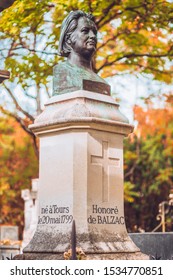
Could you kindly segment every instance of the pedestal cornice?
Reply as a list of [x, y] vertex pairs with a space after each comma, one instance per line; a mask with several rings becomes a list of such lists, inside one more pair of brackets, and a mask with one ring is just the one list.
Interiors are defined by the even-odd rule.
[[119, 106], [112, 97], [96, 93], [81, 90], [73, 92], [69, 93], [52, 97], [45, 105], [45, 110], [35, 120], [34, 124], [30, 125], [30, 129], [37, 135], [41, 135], [47, 133], [51, 133], [57, 131], [67, 130], [72, 129], [92, 129], [110, 132], [116, 132], [119, 134], [127, 135], [132, 132], [133, 126], [129, 124], [128, 120], [119, 110]]

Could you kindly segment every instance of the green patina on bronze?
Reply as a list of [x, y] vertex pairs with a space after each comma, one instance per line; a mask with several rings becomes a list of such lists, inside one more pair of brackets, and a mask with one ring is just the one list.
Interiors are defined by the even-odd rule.
[[54, 67], [53, 76], [54, 76], [53, 83], [53, 95], [57, 95], [75, 91], [78, 90], [85, 90], [99, 93], [103, 94], [110, 95], [110, 88], [109, 84], [95, 73], [92, 68], [92, 59], [94, 54], [96, 50], [97, 36], [97, 29], [94, 20], [93, 16], [82, 11], [72, 11], [64, 20], [62, 24], [59, 42], [58, 54], [63, 57], [67, 57], [67, 61], [61, 62]]
[[54, 68], [53, 77], [54, 75], [53, 84], [53, 95], [63, 94], [66, 93], [82, 89], [99, 93], [110, 95], [110, 87], [108, 83], [92, 71], [89, 71], [74, 64], [72, 66], [68, 61], [66, 62], [62, 62], [55, 66]]

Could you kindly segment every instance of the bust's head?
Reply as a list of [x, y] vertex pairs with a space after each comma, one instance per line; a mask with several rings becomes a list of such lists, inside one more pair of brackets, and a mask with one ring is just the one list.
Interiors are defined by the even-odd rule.
[[69, 14], [64, 20], [62, 24], [61, 29], [59, 44], [58, 52], [60, 56], [68, 57], [74, 53], [81, 57], [88, 58], [86, 59], [91, 60], [92, 57], [95, 52], [96, 48], [97, 38], [97, 29], [94, 20], [93, 16], [82, 11], [78, 10], [79, 11], [73, 11], [69, 13]]

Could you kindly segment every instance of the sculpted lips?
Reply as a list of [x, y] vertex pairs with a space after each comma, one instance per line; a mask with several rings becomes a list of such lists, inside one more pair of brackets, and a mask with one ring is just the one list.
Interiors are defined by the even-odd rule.
[[96, 40], [91, 40], [91, 39], [87, 41], [87, 44], [92, 45], [95, 47], [96, 47]]

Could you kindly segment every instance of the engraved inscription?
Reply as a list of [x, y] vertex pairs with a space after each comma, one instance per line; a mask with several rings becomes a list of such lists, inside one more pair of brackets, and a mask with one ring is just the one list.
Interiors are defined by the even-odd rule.
[[88, 80], [84, 79], [83, 82], [83, 89], [86, 90], [95, 92], [107, 95], [110, 95], [110, 85], [102, 82], [98, 82], [90, 80]]
[[124, 218], [124, 216], [119, 216], [119, 211], [116, 205], [114, 208], [97, 207], [99, 206], [97, 205], [92, 205], [92, 216], [91, 214], [88, 218], [88, 223], [91, 224], [123, 224], [125, 223]]
[[120, 159], [111, 157], [108, 154], [108, 142], [104, 141], [102, 143], [102, 154], [101, 156], [91, 155], [91, 163], [96, 165], [100, 165], [102, 168], [102, 202], [108, 202], [109, 200], [109, 170], [110, 166], [117, 167], [121, 166], [120, 165]]
[[73, 219], [73, 217], [74, 216], [70, 215], [70, 209], [71, 208], [67, 207], [58, 206], [54, 204], [55, 205], [52, 205], [44, 207], [41, 208], [41, 214], [38, 218], [38, 224], [67, 224], [72, 223]]

